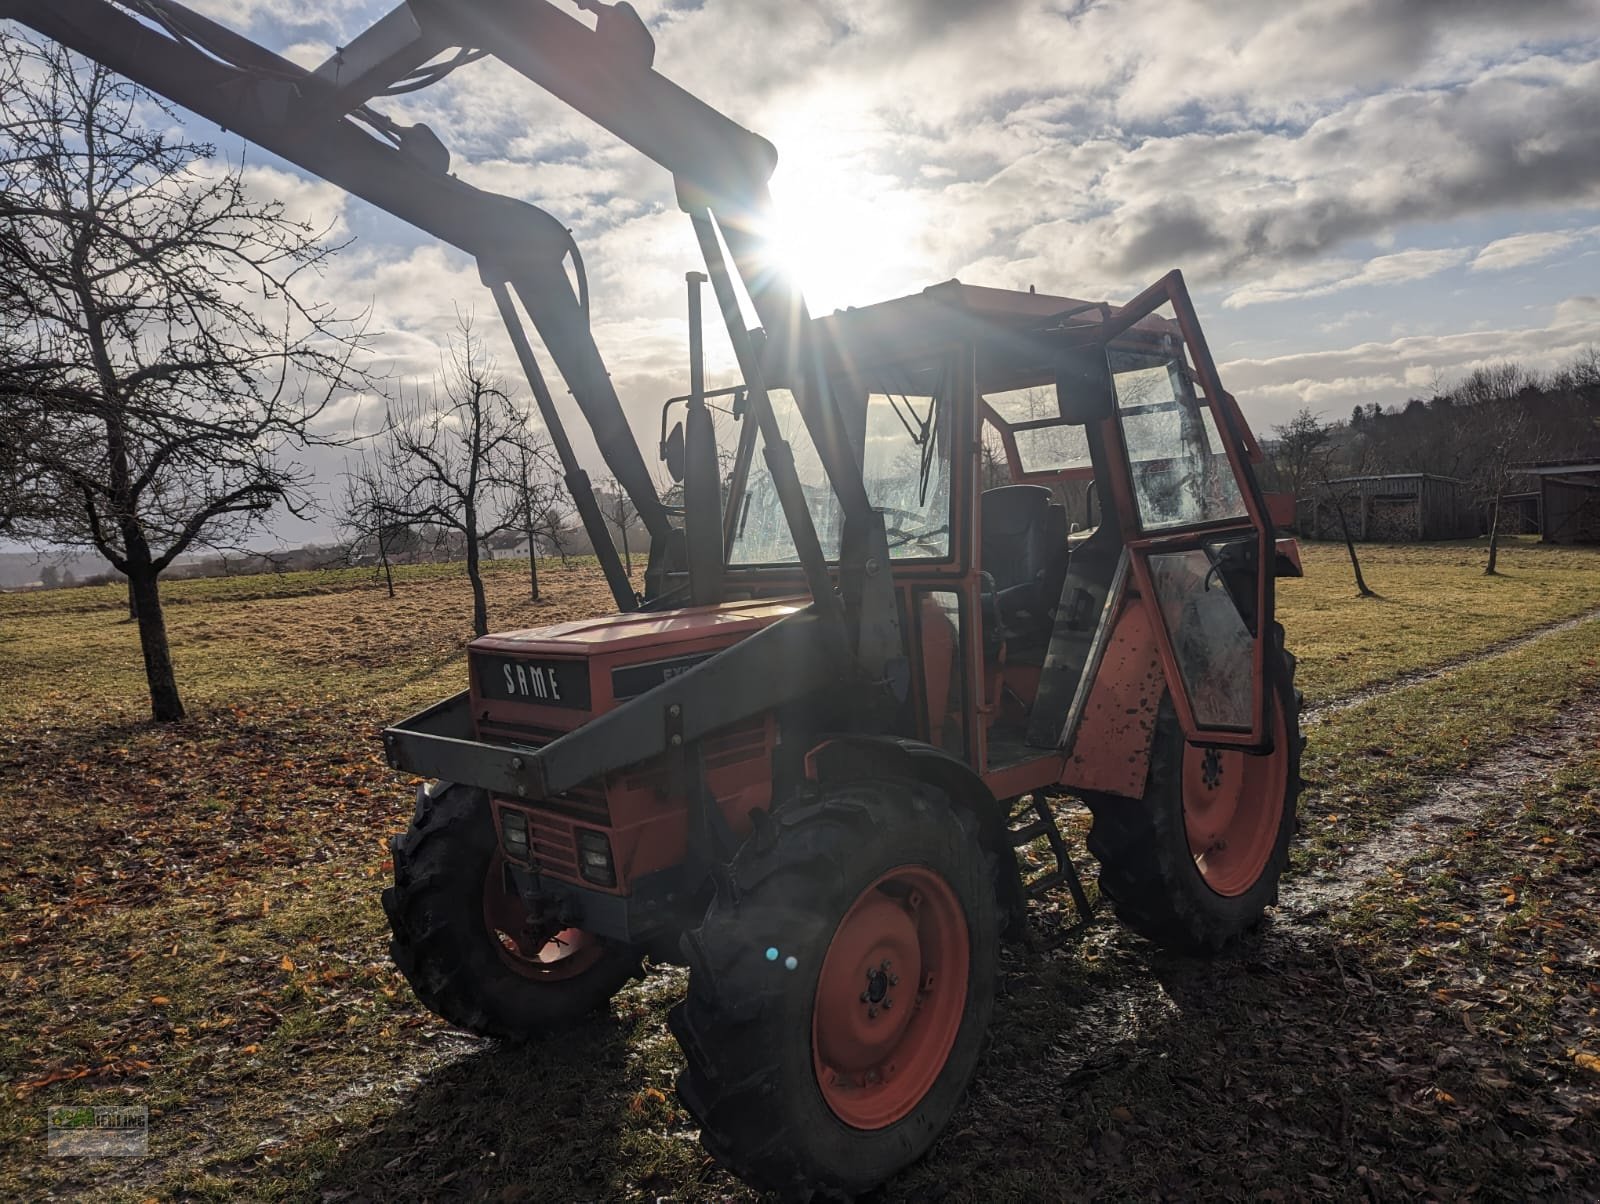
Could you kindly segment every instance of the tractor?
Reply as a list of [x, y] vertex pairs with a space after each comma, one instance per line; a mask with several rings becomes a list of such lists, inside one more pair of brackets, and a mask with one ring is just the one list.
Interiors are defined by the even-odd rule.
[[[724, 511], [712, 450], [689, 436], [701, 395], [663, 443], [682, 471], [690, 542], [699, 518], [716, 539], [709, 586], [687, 553], [633, 613], [482, 637], [469, 647], [469, 689], [385, 733], [393, 764], [440, 780], [420, 790], [411, 828], [394, 842], [395, 883], [385, 894], [397, 962], [431, 1010], [472, 1031], [516, 1040], [583, 1020], [626, 984], [644, 957], [689, 965], [687, 996], [669, 1015], [686, 1064], [677, 1087], [711, 1154], [750, 1183], [779, 1192], [853, 1194], [879, 1183], [925, 1151], [949, 1120], [974, 1072], [994, 1005], [999, 940], [1022, 930], [1029, 895], [1078, 886], [1052, 803], [1087, 804], [1101, 892], [1134, 931], [1184, 954], [1219, 951], [1255, 925], [1274, 898], [1294, 827], [1300, 741], [1293, 661], [1273, 620], [1273, 577], [1298, 571], [1294, 546], [1276, 539], [1251, 467], [1254, 444], [1216, 373], [1176, 272], [1123, 307], [946, 282], [907, 297], [814, 320], [811, 343], [845, 429], [846, 461], [886, 536], [879, 555], [860, 559], [858, 593], [882, 580], [891, 594], [870, 628], [845, 626], [811, 595], [774, 478], [756, 458], [747, 400]], [[827, 571], [842, 572], [852, 532], [823, 479], [788, 380], [766, 381], [767, 402], [788, 443]], [[1046, 837], [1058, 864], [1027, 882], [1013, 850]], [[870, 676], [858, 670], [862, 645], [886, 650]]]
[[[1178, 271], [1121, 305], [944, 281], [911, 295], [818, 318], [766, 254], [774, 148], [655, 72], [651, 34], [628, 5], [582, 0], [593, 27], [541, 0], [409, 0], [308, 72], [171, 0], [0, 0], [0, 15], [12, 15], [468, 252], [493, 294], [617, 606], [610, 616], [488, 636], [469, 645], [464, 689], [381, 733], [393, 768], [424, 778], [384, 896], [394, 959], [428, 1009], [470, 1032], [521, 1041], [584, 1022], [652, 960], [688, 965], [686, 996], [668, 1017], [685, 1059], [677, 1090], [713, 1156], [753, 1186], [796, 1197], [853, 1195], [879, 1184], [925, 1153], [951, 1119], [974, 1075], [994, 1008], [999, 942], [1026, 931], [1029, 900], [1062, 888], [1088, 907], [1058, 821], [1064, 804], [1086, 805], [1100, 893], [1127, 926], [1168, 950], [1206, 955], [1238, 941], [1273, 904], [1295, 826], [1301, 743], [1293, 661], [1274, 616], [1275, 578], [1301, 572], [1295, 544], [1280, 538], [1253, 466], [1262, 453], [1221, 380]], [[669, 169], [706, 261], [690, 278], [688, 393], [667, 403], [657, 453], [674, 487], [663, 502], [589, 332], [589, 293], [576, 243], [550, 214], [459, 181], [434, 131], [385, 118], [374, 102], [425, 86], [490, 53]], [[520, 298], [600, 452], [651, 536], [642, 593], [623, 570], [516, 307]], [[739, 368], [734, 385], [706, 390], [700, 288], [709, 282]], [[1016, 850], [1043, 841], [1054, 865], [1024, 874]]]

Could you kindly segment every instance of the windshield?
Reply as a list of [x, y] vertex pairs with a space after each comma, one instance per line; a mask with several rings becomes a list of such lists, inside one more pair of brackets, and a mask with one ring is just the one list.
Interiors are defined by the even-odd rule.
[[[951, 374], [938, 372], [916, 375], [885, 369], [864, 374], [853, 383], [835, 382], [835, 391], [860, 454], [863, 478], [871, 505], [883, 514], [892, 559], [945, 559], [950, 554], [950, 406], [940, 397]], [[731, 566], [796, 563], [797, 552], [763, 456], [754, 456], [744, 496], [732, 502], [738, 509], [728, 560]], [[795, 465], [826, 558], [838, 560], [843, 517], [791, 392], [772, 389], [770, 396], [775, 418], [793, 452]], [[938, 386], [915, 382], [939, 379]]]

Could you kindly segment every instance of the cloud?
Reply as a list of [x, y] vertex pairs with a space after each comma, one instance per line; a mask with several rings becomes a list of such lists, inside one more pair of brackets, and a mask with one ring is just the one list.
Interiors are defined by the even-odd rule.
[[1550, 257], [1576, 242], [1582, 235], [1577, 231], [1554, 231], [1553, 232], [1520, 234], [1499, 239], [1484, 247], [1472, 261], [1470, 268], [1473, 272], [1506, 270], [1537, 262]]
[[1344, 260], [1325, 260], [1282, 271], [1262, 281], [1233, 291], [1222, 303], [1228, 308], [1241, 308], [1249, 305], [1323, 296], [1357, 287], [1399, 284], [1427, 278], [1465, 262], [1472, 253], [1466, 249], [1411, 250], [1380, 256], [1359, 264]]
[[[1305, 6], [1270, 0], [1014, 0], [982, 5], [949, 0], [831, 0], [743, 5], [634, 0], [658, 39], [657, 68], [779, 147], [778, 192], [818, 309], [870, 302], [950, 277], [1085, 296], [1123, 298], [1169, 267], [1182, 266], [1194, 289], [1218, 288], [1230, 309], [1428, 280], [1470, 264], [1479, 289], [1493, 286], [1494, 272], [1559, 256], [1569, 231], [1538, 233], [1538, 215], [1600, 206], [1600, 0], [1341, 0]], [[699, 266], [687, 219], [677, 210], [670, 174], [504, 66], [486, 60], [422, 92], [376, 102], [399, 122], [427, 121], [451, 148], [461, 177], [541, 206], [575, 231], [590, 273], [597, 340], [635, 427], [648, 444], [660, 399], [683, 386], [683, 270]], [[328, 268], [326, 298], [372, 309], [382, 355], [410, 378], [429, 378], [459, 306], [471, 309], [509, 376], [515, 364], [472, 265], [458, 254], [414, 241], [287, 179], [273, 182], [290, 205], [352, 223], [364, 238]], [[1600, 300], [1580, 295], [1561, 302], [1548, 329], [1422, 335], [1328, 352], [1238, 358], [1224, 376], [1268, 420], [1284, 406], [1398, 399], [1426, 387], [1433, 360], [1452, 373], [1480, 357], [1548, 358], [1595, 336]], [[387, 8], [373, 0], [198, 0], [206, 12], [310, 64]], [[1305, 330], [1383, 329], [1388, 315], [1376, 293], [1349, 300], [1378, 312], [1310, 312]], [[717, 323], [708, 312], [710, 369], [720, 383], [732, 365]], [[572, 407], [543, 357], [560, 404]]]
[[1590, 341], [1600, 342], [1600, 296], [1590, 295], [1580, 295], [1563, 300], [1555, 308], [1554, 321], [1557, 326], [1570, 324], [1587, 325], [1590, 332]]
[[1219, 365], [1219, 375], [1241, 403], [1256, 430], [1287, 420], [1302, 405], [1336, 414], [1356, 403], [1394, 404], [1431, 390], [1436, 372], [1451, 380], [1490, 363], [1511, 360], [1535, 370], [1550, 369], [1570, 360], [1600, 335], [1600, 297], [1580, 296], [1561, 302], [1550, 325], [1403, 337], [1389, 341], [1372, 341], [1344, 348], [1292, 353], [1273, 357], [1242, 357]]

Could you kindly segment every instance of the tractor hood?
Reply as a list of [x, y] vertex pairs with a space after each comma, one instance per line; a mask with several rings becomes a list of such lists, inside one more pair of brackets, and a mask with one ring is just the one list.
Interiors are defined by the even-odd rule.
[[808, 599], [794, 598], [733, 602], [712, 606], [606, 616], [490, 635], [474, 641], [469, 647], [471, 704], [477, 735], [551, 739], [707, 660], [718, 651], [804, 608]]

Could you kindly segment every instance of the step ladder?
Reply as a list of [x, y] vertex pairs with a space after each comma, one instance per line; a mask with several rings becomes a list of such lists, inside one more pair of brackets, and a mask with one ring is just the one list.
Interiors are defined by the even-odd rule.
[[1086, 926], [1093, 920], [1093, 910], [1048, 800], [1036, 793], [1012, 813], [1008, 825], [1010, 844], [1019, 851], [1042, 837], [1046, 840], [1055, 864], [1031, 880], [1024, 877], [1023, 886], [1029, 900], [1038, 900], [1062, 885], [1067, 887], [1079, 916], [1079, 926]]

